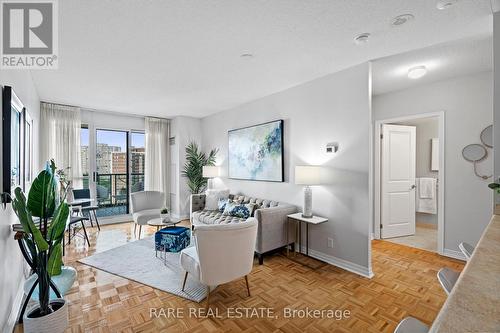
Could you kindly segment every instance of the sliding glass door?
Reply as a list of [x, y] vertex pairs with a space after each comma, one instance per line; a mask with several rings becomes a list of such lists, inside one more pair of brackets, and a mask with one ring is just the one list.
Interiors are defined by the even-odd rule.
[[135, 131], [108, 129], [92, 129], [92, 126], [83, 126], [81, 134], [81, 143], [83, 180], [84, 188], [90, 188], [99, 208], [96, 213], [100, 217], [110, 217], [128, 214], [130, 210], [129, 205], [130, 193], [144, 190], [145, 136], [143, 132]]
[[97, 212], [99, 216], [111, 216], [128, 214], [129, 180], [128, 165], [129, 161], [128, 156], [128, 131], [96, 129], [96, 170], [93, 176], [96, 188], [96, 197], [99, 208]]

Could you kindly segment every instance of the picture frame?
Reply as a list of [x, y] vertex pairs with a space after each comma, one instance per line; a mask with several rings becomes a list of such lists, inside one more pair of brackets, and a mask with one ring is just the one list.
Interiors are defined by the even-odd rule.
[[284, 121], [281, 119], [231, 130], [228, 131], [228, 170], [230, 179], [272, 182], [284, 182]]
[[11, 86], [4, 86], [2, 93], [2, 151], [1, 186], [0, 193], [2, 193], [2, 203], [10, 202], [9, 195], [13, 195], [13, 191], [16, 187], [20, 187], [25, 191], [25, 152], [24, 154], [25, 138], [24, 136], [25, 130], [26, 108]]

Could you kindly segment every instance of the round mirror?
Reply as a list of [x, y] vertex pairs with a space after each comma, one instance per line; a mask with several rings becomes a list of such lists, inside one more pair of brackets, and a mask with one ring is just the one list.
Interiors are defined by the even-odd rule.
[[491, 125], [483, 129], [483, 130], [480, 135], [481, 142], [487, 147], [489, 148], [493, 148], [493, 125]]
[[479, 144], [470, 144], [463, 148], [462, 153], [464, 159], [470, 162], [477, 162], [481, 161], [487, 157], [487, 151], [485, 147]]

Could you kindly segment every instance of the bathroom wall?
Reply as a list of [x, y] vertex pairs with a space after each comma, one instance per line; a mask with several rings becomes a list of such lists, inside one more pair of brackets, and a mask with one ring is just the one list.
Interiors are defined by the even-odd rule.
[[[402, 122], [397, 124], [417, 127], [416, 128], [416, 177], [419, 178], [423, 177], [438, 178], [438, 171], [431, 171], [431, 155], [432, 151], [431, 146], [431, 138], [438, 138], [439, 134], [439, 119], [436, 117], [428, 117], [430, 118], [425, 118]], [[419, 223], [434, 224], [437, 228], [438, 214], [430, 214], [420, 213], [416, 212], [416, 222]]]
[[[479, 136], [482, 130], [493, 122], [493, 72], [483, 72], [418, 86], [409, 89], [373, 96], [373, 119], [378, 120], [439, 111], [444, 111], [445, 115], [445, 170], [444, 253], [453, 256], [460, 256], [458, 244], [464, 241], [475, 245], [489, 222], [492, 214], [492, 191], [486, 186], [490, 180], [484, 180], [474, 175], [473, 165], [462, 158], [462, 148], [469, 144], [480, 142]], [[477, 167], [482, 174], [493, 174], [493, 165], [492, 150], [489, 157]], [[440, 190], [443, 190], [443, 184], [440, 184]]]

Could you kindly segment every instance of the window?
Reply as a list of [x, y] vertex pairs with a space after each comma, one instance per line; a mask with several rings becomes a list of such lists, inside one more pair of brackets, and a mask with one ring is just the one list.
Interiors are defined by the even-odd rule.
[[81, 130], [80, 138], [81, 142], [81, 167], [83, 178], [83, 188], [89, 188], [89, 130], [87, 125], [82, 125]]
[[130, 164], [131, 186], [131, 192], [144, 191], [144, 182], [145, 160], [145, 134], [142, 132], [131, 132], [130, 151]]

